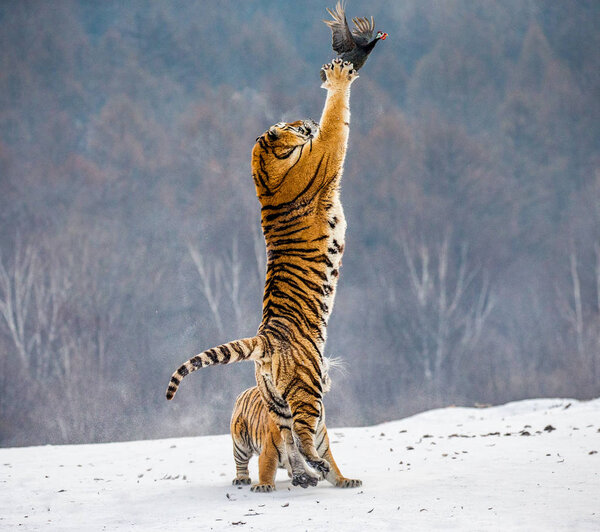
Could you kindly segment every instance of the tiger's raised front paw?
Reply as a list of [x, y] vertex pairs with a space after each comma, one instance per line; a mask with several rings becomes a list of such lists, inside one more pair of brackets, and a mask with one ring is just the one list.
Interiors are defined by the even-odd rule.
[[316, 486], [319, 480], [317, 476], [314, 476], [306, 472], [303, 472], [299, 474], [292, 474], [292, 486], [299, 486], [303, 488], [307, 488], [310, 486]]
[[320, 73], [323, 83], [321, 86], [326, 89], [331, 90], [338, 88], [347, 88], [353, 81], [359, 77], [351, 62], [345, 61], [343, 62], [340, 58], [336, 58], [331, 63], [323, 65]]
[[275, 485], [271, 484], [256, 484], [250, 487], [252, 492], [257, 492], [266, 493], [270, 492], [275, 491]]
[[350, 479], [343, 477], [336, 481], [335, 486], [341, 488], [353, 488], [362, 486], [362, 481], [358, 479]]
[[232, 480], [232, 485], [247, 485], [251, 483], [251, 481], [250, 477], [245, 477], [239, 476]]

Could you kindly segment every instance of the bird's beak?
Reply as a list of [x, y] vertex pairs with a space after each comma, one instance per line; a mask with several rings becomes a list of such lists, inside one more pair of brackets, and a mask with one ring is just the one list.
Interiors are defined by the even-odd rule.
[[388, 34], [386, 33], [385, 33], [381, 36], [381, 40], [385, 40], [387, 38]]

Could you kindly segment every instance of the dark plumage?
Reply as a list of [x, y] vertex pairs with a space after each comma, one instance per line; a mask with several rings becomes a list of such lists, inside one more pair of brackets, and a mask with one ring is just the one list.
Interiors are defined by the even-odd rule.
[[[342, 2], [338, 1], [335, 10], [327, 9], [333, 20], [322, 21], [332, 29], [332, 48], [343, 61], [347, 61], [352, 63], [355, 70], [359, 70], [363, 66], [374, 47], [379, 40], [385, 40], [387, 33], [379, 31], [373, 39], [374, 27], [374, 21], [372, 16], [370, 19], [364, 18], [353, 18], [355, 29], [351, 32], [348, 26]], [[321, 72], [321, 76], [324, 82], [324, 72]]]

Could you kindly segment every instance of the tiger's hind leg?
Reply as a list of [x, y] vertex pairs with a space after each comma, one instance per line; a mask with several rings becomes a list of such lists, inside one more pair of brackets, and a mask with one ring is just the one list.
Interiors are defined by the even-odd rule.
[[257, 383], [264, 401], [267, 406], [271, 420], [278, 428], [283, 442], [283, 448], [287, 456], [288, 466], [291, 471], [292, 485], [306, 488], [310, 486], [316, 486], [319, 480], [318, 476], [311, 472], [307, 466], [295, 443], [292, 427], [292, 415], [289, 407], [287, 403], [281, 396], [273, 384], [270, 374], [263, 372], [257, 365], [256, 377]]
[[243, 440], [233, 438], [233, 449], [234, 459], [236, 466], [236, 476], [231, 483], [234, 485], [247, 485], [251, 483], [251, 480], [249, 475], [248, 464], [253, 453]]
[[320, 456], [327, 460], [330, 465], [330, 471], [323, 477], [330, 483], [337, 487], [344, 488], [352, 488], [362, 486], [362, 481], [358, 479], [350, 479], [343, 476], [332, 455], [329, 439], [325, 423], [320, 423], [316, 434], [317, 450]]
[[315, 446], [315, 437], [319, 420], [322, 414], [322, 405], [321, 398], [308, 393], [306, 389], [299, 386], [298, 389], [290, 391], [288, 396], [288, 400], [292, 414], [292, 425], [296, 438], [300, 452], [304, 457], [309, 465], [325, 477], [326, 477], [330, 470], [329, 462], [319, 455]]
[[292, 429], [292, 417], [288, 407], [282, 408], [280, 414], [272, 408], [269, 412], [272, 422], [278, 427], [279, 433], [283, 442], [283, 446], [287, 459], [288, 473], [291, 473], [292, 485], [304, 488], [317, 485], [319, 477], [310, 471], [307, 467], [304, 459], [299, 451], [295, 441]]
[[289, 464], [291, 471], [292, 485], [304, 488], [317, 485], [319, 477], [308, 470], [304, 459], [296, 446], [291, 427], [287, 426], [280, 426], [280, 431], [284, 439], [286, 452], [288, 456]]

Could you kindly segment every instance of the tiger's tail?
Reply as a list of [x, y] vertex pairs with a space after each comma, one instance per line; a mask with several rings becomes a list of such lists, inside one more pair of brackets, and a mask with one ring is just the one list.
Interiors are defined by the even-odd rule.
[[260, 360], [264, 352], [264, 344], [260, 336], [254, 336], [254, 337], [237, 340], [212, 348], [193, 357], [179, 367], [173, 374], [166, 392], [166, 396], [167, 400], [171, 400], [174, 396], [183, 378], [190, 373], [209, 365], [222, 364], [226, 364], [246, 360]]

